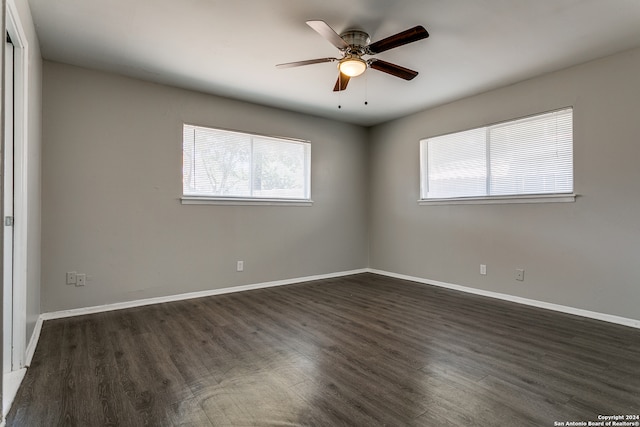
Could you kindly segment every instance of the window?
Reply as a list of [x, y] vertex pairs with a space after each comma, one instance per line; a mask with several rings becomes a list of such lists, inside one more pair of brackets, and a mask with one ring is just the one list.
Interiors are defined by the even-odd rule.
[[310, 200], [310, 142], [270, 137], [184, 124], [183, 129], [183, 199], [195, 199], [289, 201]]
[[438, 199], [483, 198], [517, 196], [569, 194], [573, 192], [573, 141], [572, 108], [560, 110], [471, 130], [420, 140], [421, 174], [421, 200]]

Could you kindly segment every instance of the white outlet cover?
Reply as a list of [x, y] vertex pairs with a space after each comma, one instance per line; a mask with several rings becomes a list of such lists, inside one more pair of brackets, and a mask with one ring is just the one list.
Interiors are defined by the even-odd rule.
[[67, 272], [66, 275], [66, 284], [69, 285], [75, 285], [77, 281], [77, 273], [74, 271], [70, 272]]
[[76, 277], [77, 280], [75, 286], [78, 287], [85, 286], [86, 284], [86, 274], [77, 274]]

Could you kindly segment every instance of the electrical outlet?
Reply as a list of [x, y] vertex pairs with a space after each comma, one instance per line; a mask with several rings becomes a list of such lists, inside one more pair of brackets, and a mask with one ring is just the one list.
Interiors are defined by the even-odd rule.
[[237, 272], [242, 272], [244, 269], [244, 262], [242, 261], [237, 261]]
[[482, 275], [486, 275], [487, 273], [486, 269], [486, 265], [485, 264], [481, 264], [480, 267], [480, 274]]
[[82, 274], [77, 274], [76, 277], [76, 287], [85, 286], [86, 282], [86, 274]]
[[69, 285], [75, 285], [77, 281], [77, 274], [75, 271], [71, 271], [66, 273], [66, 284]]
[[524, 281], [524, 269], [516, 269], [516, 280], [520, 281]]

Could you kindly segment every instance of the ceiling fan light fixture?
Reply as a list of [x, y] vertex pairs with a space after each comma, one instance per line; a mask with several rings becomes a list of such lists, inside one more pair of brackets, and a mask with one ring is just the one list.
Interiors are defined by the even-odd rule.
[[367, 63], [362, 59], [356, 56], [349, 55], [339, 61], [338, 68], [340, 72], [350, 77], [355, 77], [363, 74], [367, 67]]

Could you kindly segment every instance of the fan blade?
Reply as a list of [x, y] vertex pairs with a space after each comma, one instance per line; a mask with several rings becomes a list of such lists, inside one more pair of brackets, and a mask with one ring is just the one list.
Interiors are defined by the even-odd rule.
[[380, 60], [376, 59], [369, 60], [369, 63], [371, 68], [378, 70], [406, 80], [411, 80], [417, 76], [418, 72], [395, 64]]
[[330, 58], [323, 58], [308, 60], [294, 62], [279, 64], [276, 65], [277, 68], [286, 68], [302, 66], [328, 62], [333, 62], [339, 60], [336, 58], [332, 58], [328, 57]]
[[416, 26], [416, 27], [409, 29], [371, 44], [367, 47], [371, 54], [375, 54], [394, 48], [417, 41], [427, 38], [429, 34], [425, 28], [421, 26]]
[[349, 47], [348, 43], [347, 43], [325, 22], [321, 20], [312, 20], [306, 21], [307, 25], [308, 25], [336, 47], [339, 49], [345, 49]]
[[339, 91], [344, 91], [347, 87], [348, 83], [350, 79], [350, 76], [343, 74], [345, 73], [340, 73], [333, 90], [334, 92]]

